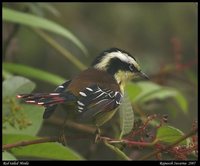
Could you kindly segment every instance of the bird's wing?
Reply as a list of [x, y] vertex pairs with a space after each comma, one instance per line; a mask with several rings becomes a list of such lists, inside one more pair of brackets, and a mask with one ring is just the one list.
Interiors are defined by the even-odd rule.
[[95, 84], [89, 87], [87, 87], [83, 90], [79, 92], [80, 96], [79, 100], [77, 102], [77, 111], [81, 113], [80, 118], [83, 120], [87, 120], [93, 117], [99, 113], [106, 111], [111, 111], [119, 106], [122, 98], [122, 95], [120, 91], [115, 91], [101, 87]]

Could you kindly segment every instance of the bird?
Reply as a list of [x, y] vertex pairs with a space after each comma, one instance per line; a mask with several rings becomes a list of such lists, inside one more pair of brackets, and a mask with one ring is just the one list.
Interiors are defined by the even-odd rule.
[[129, 53], [121, 49], [117, 48], [110, 48], [103, 51], [95, 58], [90, 67], [87, 69], [81, 72], [72, 79], [65, 82], [57, 87], [53, 92], [47, 93], [18, 94], [17, 98], [23, 99], [26, 103], [39, 105], [45, 107], [45, 110], [43, 116], [44, 119], [51, 117], [59, 104], [68, 103], [72, 103], [73, 107], [73, 111], [75, 111], [80, 119], [84, 121], [91, 121], [98, 128], [103, 125], [110, 120], [117, 111], [119, 107], [122, 102], [124, 94], [124, 88], [127, 82], [138, 77], [141, 77], [148, 80], [148, 77], [141, 69], [135, 58]]

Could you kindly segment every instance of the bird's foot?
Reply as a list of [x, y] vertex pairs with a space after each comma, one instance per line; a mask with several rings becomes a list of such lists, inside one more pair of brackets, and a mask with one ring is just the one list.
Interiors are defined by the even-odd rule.
[[95, 132], [95, 143], [98, 143], [99, 142], [101, 137], [100, 133], [101, 133], [99, 128], [97, 128]]
[[65, 127], [66, 119], [65, 119], [63, 124], [62, 127], [61, 131], [59, 135], [59, 142], [62, 143], [63, 146], [66, 146], [67, 145], [67, 141], [65, 133]]
[[62, 144], [64, 146], [68, 145], [67, 144], [67, 140], [66, 137], [64, 133], [63, 133], [59, 135], [59, 141], [58, 142]]

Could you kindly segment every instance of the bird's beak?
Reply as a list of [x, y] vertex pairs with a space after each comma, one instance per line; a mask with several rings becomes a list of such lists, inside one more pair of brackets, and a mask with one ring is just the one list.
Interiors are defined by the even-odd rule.
[[138, 73], [138, 77], [139, 76], [142, 78], [149, 80], [149, 78], [146, 74], [141, 71]]

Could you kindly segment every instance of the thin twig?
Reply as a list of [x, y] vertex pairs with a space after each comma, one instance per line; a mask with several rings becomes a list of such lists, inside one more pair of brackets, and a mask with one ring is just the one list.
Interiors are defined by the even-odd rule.
[[175, 142], [171, 144], [163, 149], [160, 149], [146, 155], [140, 158], [139, 160], [144, 160], [148, 159], [153, 156], [154, 156], [163, 151], [166, 151], [170, 149], [186, 139], [191, 136], [197, 133], [197, 128], [193, 130], [187, 134], [180, 138]]
[[133, 141], [125, 139], [115, 140], [117, 139], [112, 139], [108, 137], [102, 137], [101, 135], [100, 139], [109, 143], [110, 144], [120, 144], [118, 143], [124, 144], [128, 144], [130, 146], [141, 146], [146, 147], [153, 146], [156, 142], [155, 141], [151, 142], [143, 142]]

